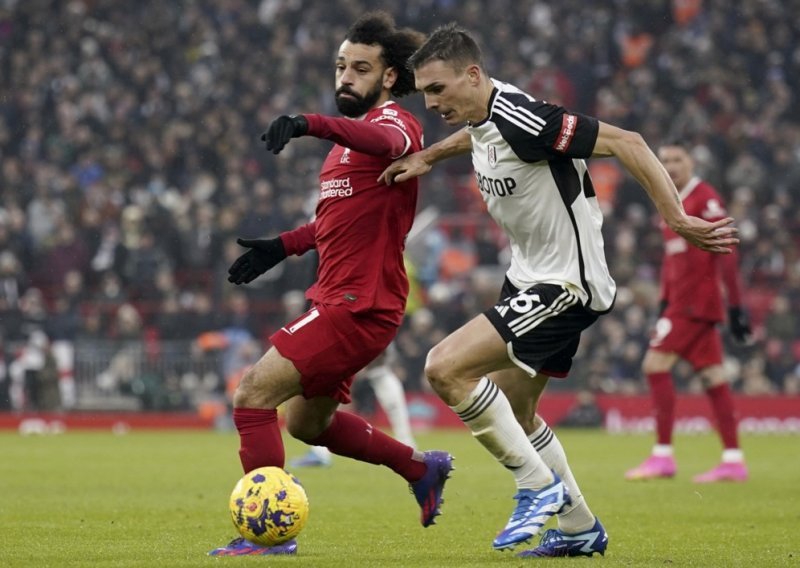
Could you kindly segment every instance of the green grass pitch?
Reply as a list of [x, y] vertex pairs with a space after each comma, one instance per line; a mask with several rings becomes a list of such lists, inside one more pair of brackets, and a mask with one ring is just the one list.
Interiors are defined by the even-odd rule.
[[[265, 557], [211, 558], [205, 552], [235, 536], [227, 508], [228, 495], [240, 474], [235, 433], [133, 432], [126, 435], [70, 432], [59, 436], [23, 437], [15, 433], [0, 433], [0, 567], [144, 566], [189, 567], [244, 565], [417, 567], [522, 566], [543, 560], [524, 560], [491, 550], [491, 540], [512, 512], [513, 480], [465, 430], [419, 434], [421, 447], [447, 449], [456, 456], [456, 470], [445, 492], [444, 514], [435, 526], [425, 529], [418, 524], [418, 509], [404, 482], [389, 470], [336, 457], [332, 468], [295, 470], [306, 487], [311, 503], [309, 522], [299, 539], [299, 555], [288, 558]], [[738, 566], [749, 567], [800, 566], [800, 440], [795, 436], [749, 436], [742, 440], [752, 477], [747, 484], [699, 486], [690, 483], [691, 475], [713, 466], [719, 455], [717, 439], [711, 436], [682, 436], [675, 440], [679, 469], [676, 479], [635, 483], [623, 481], [623, 472], [645, 457], [651, 443], [650, 436], [610, 436], [600, 431], [558, 431], [586, 499], [609, 531], [610, 544], [605, 558], [548, 561], [615, 566]], [[301, 444], [287, 440], [287, 456], [305, 451]]]

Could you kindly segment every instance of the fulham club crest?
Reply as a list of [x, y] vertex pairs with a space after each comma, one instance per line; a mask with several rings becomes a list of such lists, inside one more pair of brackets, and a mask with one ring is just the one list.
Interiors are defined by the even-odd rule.
[[494, 168], [497, 164], [497, 151], [494, 145], [490, 144], [488, 147], [488, 161], [490, 166]]

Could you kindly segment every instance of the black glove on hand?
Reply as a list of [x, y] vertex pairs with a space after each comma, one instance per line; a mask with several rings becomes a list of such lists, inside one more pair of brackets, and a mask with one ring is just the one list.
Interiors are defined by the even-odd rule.
[[282, 261], [287, 257], [286, 251], [281, 239], [279, 237], [272, 239], [257, 239], [251, 240], [237, 239], [237, 244], [251, 249], [240, 256], [231, 266], [228, 271], [229, 275], [228, 281], [237, 285], [250, 282]]
[[740, 307], [729, 307], [728, 311], [729, 327], [731, 334], [736, 341], [741, 344], [747, 344], [751, 338], [751, 329], [748, 316]]
[[266, 149], [277, 155], [285, 146], [291, 138], [300, 137], [306, 134], [308, 130], [308, 120], [302, 115], [282, 115], [272, 121], [266, 132], [262, 134], [261, 140], [266, 142]]

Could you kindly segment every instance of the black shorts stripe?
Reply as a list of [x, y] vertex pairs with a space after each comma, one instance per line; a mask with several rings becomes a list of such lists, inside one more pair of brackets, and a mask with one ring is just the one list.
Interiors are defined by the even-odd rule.
[[564, 294], [557, 298], [551, 306], [539, 306], [543, 309], [533, 309], [531, 313], [537, 317], [529, 317], [524, 320], [524, 326], [516, 325], [509, 325], [510, 329], [518, 336], [524, 335], [547, 319], [563, 312], [571, 306], [578, 302], [578, 298], [570, 292], [565, 290]]
[[582, 331], [596, 321], [598, 315], [584, 306], [577, 294], [562, 286], [554, 284], [538, 284], [521, 292], [506, 279], [500, 298], [495, 306], [484, 312], [502, 338], [509, 346], [509, 357], [517, 365], [532, 374], [544, 371], [553, 376], [565, 376], [571, 367], [572, 359], [577, 349]]

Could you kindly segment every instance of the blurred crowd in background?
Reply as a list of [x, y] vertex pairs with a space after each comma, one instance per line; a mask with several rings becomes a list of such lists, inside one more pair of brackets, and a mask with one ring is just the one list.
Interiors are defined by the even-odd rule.
[[[211, 361], [220, 368], [221, 383], [195, 372], [191, 380], [150, 372], [150, 384], [128, 377], [128, 389], [161, 393], [152, 407], [181, 408], [191, 404], [193, 388], [223, 392], [233, 376], [263, 353], [270, 333], [305, 307], [302, 293], [315, 277], [315, 254], [293, 257], [249, 286], [237, 288], [226, 281], [227, 266], [242, 252], [234, 239], [272, 236], [308, 221], [314, 211], [318, 170], [330, 144], [309, 138], [294, 140], [278, 158], [264, 151], [258, 137], [274, 117], [284, 113], [314, 112], [335, 114], [333, 56], [350, 23], [377, 3], [354, 0], [209, 0], [118, 2], [110, 0], [0, 0], [0, 384], [8, 391], [24, 345], [41, 345], [43, 369], [49, 343], [70, 342], [74, 376], [110, 391], [126, 383], [123, 370], [109, 378], [120, 352], [151, 364], [176, 348], [184, 359]], [[800, 0], [715, 0], [495, 1], [408, 0], [390, 5], [397, 22], [427, 32], [454, 19], [480, 39], [490, 75], [528, 89], [535, 96], [641, 133], [654, 149], [667, 138], [687, 141], [700, 174], [720, 190], [740, 230], [741, 273], [756, 339], [753, 345], [735, 346], [725, 337], [734, 389], [747, 394], [800, 393]], [[426, 351], [450, 331], [496, 301], [507, 258], [506, 244], [484, 211], [467, 157], [443, 164], [422, 180], [420, 210], [428, 212], [426, 225], [409, 240], [409, 266], [414, 282], [407, 320], [397, 340], [400, 357], [397, 370], [409, 390], [426, 389], [422, 370]], [[658, 218], [643, 189], [612, 160], [590, 160], [593, 179], [605, 211], [605, 246], [619, 292], [615, 309], [586, 332], [569, 380], [551, 387], [625, 393], [644, 392], [640, 366], [659, 301], [658, 275], [662, 249]], [[420, 94], [403, 100], [420, 117], [428, 145], [451, 132], [438, 115], [425, 110]], [[0, 406], [36, 405], [34, 396], [0, 394]], [[679, 387], [692, 391], [700, 388], [688, 367], [678, 366]], [[92, 359], [107, 351], [111, 353], [103, 370]]]

